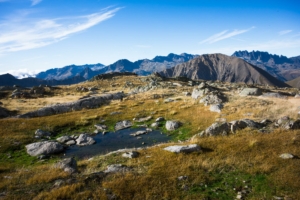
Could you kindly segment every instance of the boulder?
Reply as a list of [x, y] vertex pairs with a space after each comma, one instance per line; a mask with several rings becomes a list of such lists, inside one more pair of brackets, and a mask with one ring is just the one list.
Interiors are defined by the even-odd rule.
[[214, 104], [209, 106], [211, 107], [209, 109], [210, 111], [220, 113], [222, 108], [223, 108], [222, 104]]
[[64, 159], [55, 164], [55, 166], [53, 167], [63, 169], [64, 171], [69, 173], [71, 174], [77, 172], [77, 163], [75, 159], [73, 158], [68, 158]]
[[85, 146], [94, 144], [96, 141], [91, 137], [86, 134], [80, 134], [78, 138], [76, 140], [77, 145], [80, 146]]
[[150, 126], [154, 128], [157, 128], [161, 125], [160, 124], [159, 122], [155, 122], [150, 125]]
[[76, 144], [75, 140], [70, 140], [65, 143], [65, 144], [69, 146], [71, 146]]
[[181, 125], [180, 122], [176, 121], [167, 121], [166, 124], [166, 128], [168, 131], [172, 131], [178, 129], [180, 126]]
[[103, 172], [108, 173], [122, 173], [127, 172], [132, 170], [133, 169], [124, 165], [118, 164], [114, 164], [112, 165], [107, 166], [107, 169]]
[[225, 122], [221, 122], [223, 123], [214, 123], [204, 131], [201, 135], [202, 136], [212, 136], [223, 135], [227, 135], [229, 133], [230, 129], [230, 124]]
[[248, 127], [253, 128], [257, 128], [255, 129], [261, 128], [261, 124], [249, 119], [243, 119], [238, 121], [244, 122], [247, 126]]
[[61, 143], [65, 143], [71, 140], [75, 140], [71, 137], [69, 136], [62, 136], [56, 139], [56, 140]]
[[116, 131], [128, 128], [132, 126], [132, 124], [129, 120], [125, 120], [123, 121], [117, 122], [114, 128], [115, 130]]
[[157, 122], [165, 121], [166, 120], [162, 117], [159, 117], [154, 121]]
[[32, 156], [35, 156], [43, 154], [43, 155], [47, 155], [51, 154], [58, 153], [62, 152], [64, 149], [62, 145], [60, 143], [52, 141], [44, 141], [42, 142], [38, 142], [27, 145], [26, 144], [27, 153]]
[[38, 129], [35, 131], [35, 135], [40, 137], [44, 137], [51, 136], [51, 133]]
[[257, 88], [245, 88], [238, 94], [241, 96], [257, 96], [262, 95], [262, 93], [261, 89]]
[[137, 158], [139, 154], [138, 152], [134, 151], [129, 151], [131, 152], [126, 152], [122, 154], [122, 157], [129, 158]]
[[137, 122], [145, 122], [150, 120], [151, 118], [152, 120], [152, 116], [147, 116], [149, 117], [138, 118], [134, 120]]
[[177, 145], [171, 146], [164, 148], [164, 150], [176, 153], [186, 153], [197, 152], [201, 150], [201, 147], [199, 145], [195, 144], [190, 144], [192, 145], [183, 145], [185, 146]]
[[222, 103], [222, 99], [216, 94], [212, 94], [208, 95], [204, 97], [201, 99], [200, 98], [200, 103], [204, 103], [205, 105], [218, 104]]
[[235, 133], [236, 130], [241, 130], [248, 127], [251, 128], [257, 129], [262, 128], [263, 125], [262, 124], [249, 119], [244, 119], [240, 120], [232, 121], [228, 124], [230, 124], [230, 129], [232, 133]]
[[197, 88], [194, 88], [191, 96], [192, 96], [193, 99], [197, 99], [202, 97], [210, 92], [210, 89], [208, 88], [201, 89]]
[[93, 126], [98, 130], [99, 130], [103, 131], [107, 129], [107, 126], [105, 125], [100, 124], [97, 124]]

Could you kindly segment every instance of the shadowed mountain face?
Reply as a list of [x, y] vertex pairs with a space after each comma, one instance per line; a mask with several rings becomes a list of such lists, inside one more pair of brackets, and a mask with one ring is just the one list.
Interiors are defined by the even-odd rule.
[[227, 82], [243, 82], [249, 84], [257, 84], [277, 86], [281, 87], [285, 87], [288, 85], [275, 78], [263, 70], [246, 62], [243, 60], [236, 57], [227, 56], [222, 54], [206, 54], [198, 57], [185, 63], [180, 64], [172, 68], [159, 72], [162, 76], [169, 77], [185, 77], [193, 79], [212, 80], [217, 80]]
[[85, 79], [84, 78], [80, 76], [76, 76], [68, 79], [62, 80], [44, 80], [30, 77], [28, 78], [18, 79], [13, 76], [9, 74], [3, 74], [5, 75], [0, 75], [0, 86], [10, 86], [17, 85], [23, 87], [29, 87], [41, 85], [47, 85], [51, 86], [58, 85], [63, 85], [74, 84], [85, 81]]
[[232, 56], [238, 57], [266, 71], [273, 76], [281, 80], [282, 81], [286, 81], [294, 79], [300, 76], [300, 56], [296, 57], [288, 58], [285, 56], [280, 56], [267, 53], [269, 52], [254, 51], [250, 52], [246, 51], [236, 51]]
[[[84, 65], [79, 66], [75, 65], [66, 66], [62, 68], [58, 68], [50, 69], [44, 72], [41, 72], [36, 75], [36, 78], [46, 80], [62, 80], [69, 79], [76, 76], [84, 74], [86, 76], [83, 78], [88, 79], [98, 74], [91, 73], [91, 72], [99, 70], [103, 68], [105, 66], [99, 63], [98, 64]], [[86, 74], [87, 70], [91, 70], [88, 73], [87, 72]]]
[[287, 82], [286, 83], [291, 86], [295, 88], [300, 88], [300, 77], [297, 78], [292, 80], [291, 80]]

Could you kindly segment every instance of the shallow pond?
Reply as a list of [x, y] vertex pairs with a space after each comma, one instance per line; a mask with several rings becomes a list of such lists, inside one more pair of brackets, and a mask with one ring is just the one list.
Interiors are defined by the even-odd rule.
[[93, 135], [93, 139], [97, 142], [95, 144], [88, 146], [84, 146], [82, 147], [74, 145], [69, 147], [65, 152], [64, 157], [69, 157], [73, 156], [79, 158], [88, 158], [97, 155], [105, 154], [114, 151], [121, 149], [130, 148], [135, 148], [149, 146], [160, 143], [169, 141], [171, 138], [166, 135], [161, 133], [161, 131], [155, 130], [147, 134], [141, 135], [138, 137], [131, 136], [130, 134], [134, 133], [141, 130], [146, 130], [146, 128], [128, 128], [130, 129], [125, 129], [114, 132], [110, 132], [103, 135], [101, 133], [94, 136]]

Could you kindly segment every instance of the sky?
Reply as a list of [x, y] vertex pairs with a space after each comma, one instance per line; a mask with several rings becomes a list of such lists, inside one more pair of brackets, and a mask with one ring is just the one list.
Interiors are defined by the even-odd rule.
[[177, 54], [186, 53], [194, 54], [221, 53], [230, 55], [239, 50], [253, 50], [266, 51], [270, 53], [291, 57], [300, 55], [300, 0], [251, 0], [247, 1], [237, 0], [103, 0], [0, 0], [0, 74], [9, 73], [17, 76], [21, 74], [33, 75], [38, 72], [53, 68], [60, 68], [72, 64], [79, 65], [100, 63], [106, 65], [112, 64], [120, 59], [127, 59], [133, 61], [146, 58], [151, 59], [158, 55], [165, 56], [172, 52]]

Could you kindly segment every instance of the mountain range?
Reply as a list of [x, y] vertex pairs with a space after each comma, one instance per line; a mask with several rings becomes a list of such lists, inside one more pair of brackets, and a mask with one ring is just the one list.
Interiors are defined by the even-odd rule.
[[184, 63], [178, 65], [172, 68], [159, 72], [161, 76], [168, 77], [186, 77], [192, 79], [213, 80], [213, 81], [217, 80], [227, 82], [243, 82], [249, 84], [260, 84], [276, 86], [283, 87], [287, 87], [288, 85], [272, 76], [268, 73], [260, 68], [253, 65], [247, 62], [242, 59], [236, 57], [219, 54], [204, 54], [194, 59]]
[[246, 51], [235, 51], [232, 56], [241, 58], [250, 63], [266, 71], [273, 76], [282, 81], [289, 81], [296, 78], [300, 76], [300, 56], [288, 58], [285, 56], [280, 56], [267, 53], [269, 52], [254, 51], [250, 52]]
[[266, 52], [254, 51], [250, 52], [246, 51], [236, 51], [232, 56], [228, 56], [221, 54], [215, 54], [195, 55], [184, 53], [179, 55], [171, 53], [166, 56], [157, 56], [151, 60], [144, 59], [133, 62], [126, 59], [122, 59], [112, 64], [105, 66], [101, 64], [71, 65], [60, 68], [49, 69], [48, 71], [38, 73], [35, 78], [31, 78], [17, 79], [8, 74], [4, 75], [0, 75], [0, 86], [5, 85], [9, 86], [16, 85], [20, 85], [24, 87], [28, 87], [42, 84], [49, 85], [58, 85], [73, 84], [88, 80], [99, 74], [114, 72], [133, 72], [139, 75], [147, 75], [157, 71], [162, 75], [168, 77], [174, 77], [183, 76], [193, 79], [216, 80], [232, 82], [243, 82], [251, 84], [265, 84], [283, 87], [288, 86], [283, 82], [288, 80], [288, 84], [294, 87], [299, 87], [300, 67], [300, 56], [296, 57], [288, 58], [284, 56], [273, 55]]

